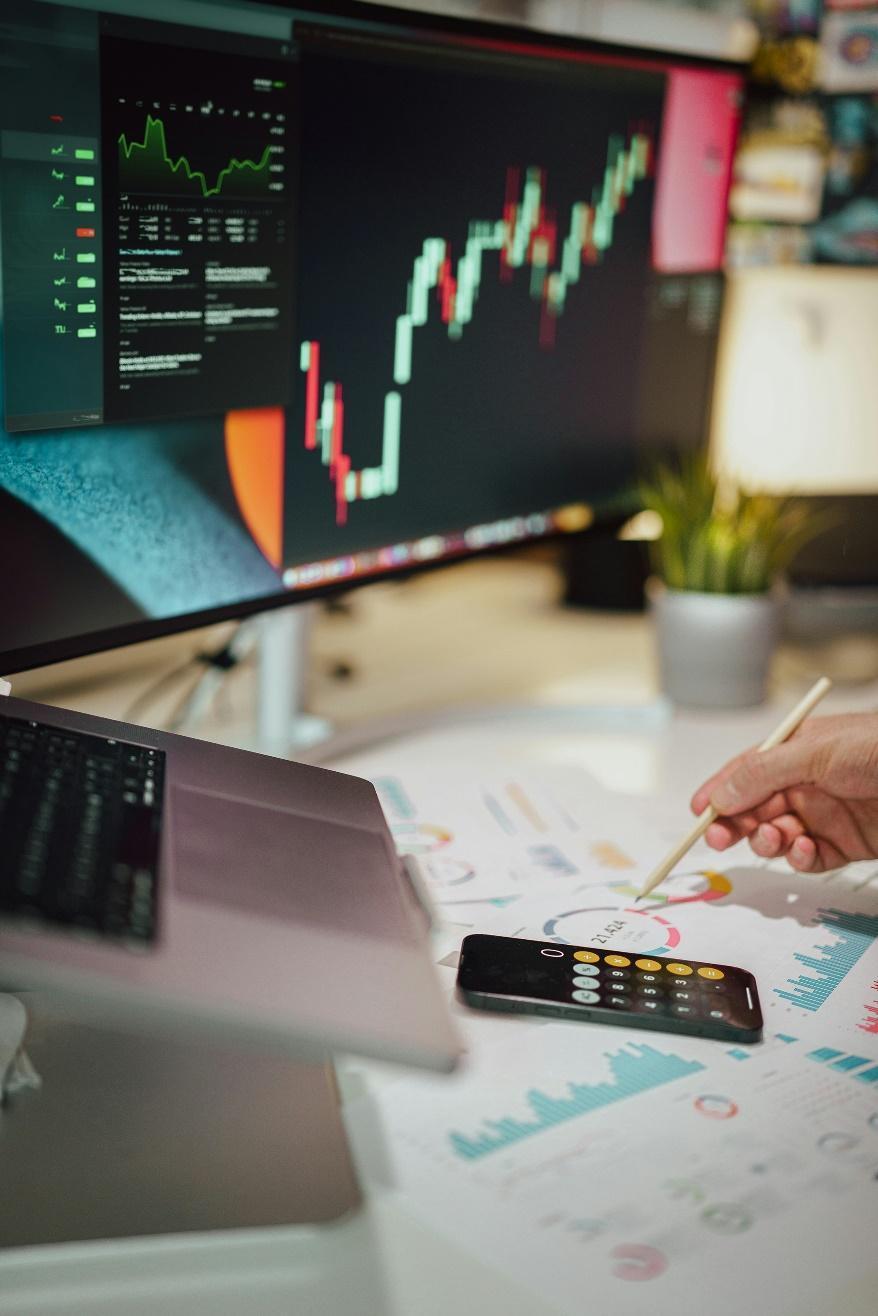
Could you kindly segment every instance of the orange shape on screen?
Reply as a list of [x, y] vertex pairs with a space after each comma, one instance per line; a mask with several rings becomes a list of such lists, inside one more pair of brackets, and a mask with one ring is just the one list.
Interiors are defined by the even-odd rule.
[[283, 527], [283, 485], [285, 422], [283, 408], [271, 407], [230, 411], [225, 417], [225, 447], [227, 464], [234, 493], [242, 517], [256, 544], [272, 566], [280, 570], [282, 561]]

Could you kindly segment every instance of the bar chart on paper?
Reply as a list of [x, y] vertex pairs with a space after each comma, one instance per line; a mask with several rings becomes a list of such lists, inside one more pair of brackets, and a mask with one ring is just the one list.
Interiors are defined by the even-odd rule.
[[833, 1047], [821, 1047], [807, 1053], [807, 1058], [816, 1063], [827, 1065], [831, 1070], [846, 1074], [866, 1084], [878, 1084], [878, 1061], [858, 1054], [852, 1054]]
[[774, 989], [777, 997], [811, 1013], [820, 1009], [878, 937], [878, 917], [859, 913], [851, 913], [836, 909], [820, 909], [815, 917], [814, 926], [829, 935], [815, 944], [813, 953], [796, 953], [794, 959], [810, 972], [788, 979], [785, 985]]
[[566, 1095], [553, 1096], [539, 1089], [530, 1089], [523, 1099], [531, 1114], [525, 1119], [508, 1116], [486, 1119], [474, 1133], [451, 1131], [448, 1142], [456, 1156], [467, 1161], [478, 1159], [565, 1122], [702, 1070], [704, 1066], [698, 1061], [684, 1059], [673, 1053], [661, 1051], [646, 1045], [632, 1044], [612, 1053], [605, 1053], [612, 1076], [609, 1081], [594, 1083], [569, 1082]]

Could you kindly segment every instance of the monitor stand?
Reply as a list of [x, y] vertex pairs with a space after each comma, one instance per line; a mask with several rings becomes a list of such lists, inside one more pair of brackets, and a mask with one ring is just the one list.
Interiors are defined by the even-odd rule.
[[258, 660], [256, 726], [256, 748], [263, 753], [286, 756], [291, 749], [306, 748], [327, 739], [333, 728], [327, 720], [307, 713], [304, 706], [309, 658], [309, 643], [315, 604], [299, 604], [265, 613], [258, 618]]
[[180, 1233], [331, 1222], [358, 1208], [361, 1197], [341, 1117], [334, 1072], [327, 1056], [305, 1061], [196, 1038], [195, 1034], [155, 1037], [87, 1023], [65, 1014], [52, 998], [22, 993], [30, 1019], [25, 1046], [43, 1086], [13, 1094], [0, 1111], [0, 1161], [4, 1191], [0, 1192], [0, 1248]]
[[209, 711], [213, 698], [227, 676], [228, 667], [239, 663], [256, 650], [256, 694], [253, 732], [234, 741], [237, 747], [284, 758], [323, 742], [331, 736], [333, 728], [328, 720], [306, 713], [305, 706], [310, 634], [316, 604], [298, 604], [272, 610], [243, 623], [222, 653], [229, 660], [209, 663], [168, 730], [197, 735], [201, 720]]

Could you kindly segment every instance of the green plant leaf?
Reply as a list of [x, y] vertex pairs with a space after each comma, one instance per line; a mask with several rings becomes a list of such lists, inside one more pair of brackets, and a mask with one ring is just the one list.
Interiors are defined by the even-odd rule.
[[677, 462], [655, 464], [640, 480], [638, 490], [643, 506], [659, 514], [663, 531], [652, 547], [653, 568], [670, 588], [722, 593], [757, 593], [767, 591], [805, 543], [827, 530], [836, 518], [815, 513], [805, 500], [745, 492], [725, 480], [721, 486], [704, 453], [682, 456]]

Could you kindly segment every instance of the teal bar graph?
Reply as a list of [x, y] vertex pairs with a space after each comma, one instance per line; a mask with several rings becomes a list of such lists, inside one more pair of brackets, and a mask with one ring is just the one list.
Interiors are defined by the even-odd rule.
[[[869, 1058], [856, 1054], [847, 1054], [834, 1048], [822, 1047], [807, 1053], [807, 1058], [817, 1063], [826, 1064], [830, 1069], [843, 1073], [850, 1073], [851, 1077], [867, 1083], [873, 1083], [878, 1082], [878, 1066], [873, 1058]], [[864, 1070], [862, 1066], [871, 1066]]]
[[777, 996], [799, 1007], [813, 1012], [819, 1009], [878, 937], [878, 917], [831, 909], [819, 910], [815, 924], [831, 933], [832, 940], [816, 945], [814, 955], [796, 954], [794, 958], [812, 973], [788, 980], [788, 987], [774, 989]]
[[485, 1120], [481, 1129], [470, 1135], [455, 1130], [449, 1134], [449, 1141], [455, 1154], [464, 1160], [474, 1160], [502, 1149], [566, 1121], [592, 1112], [629, 1097], [703, 1070], [704, 1065], [696, 1061], [688, 1061], [674, 1054], [662, 1052], [646, 1045], [633, 1044], [607, 1056], [613, 1077], [610, 1081], [594, 1084], [570, 1082], [567, 1089], [569, 1096], [554, 1097], [538, 1089], [532, 1089], [524, 1096], [533, 1118], [519, 1119], [509, 1116]]
[[829, 1068], [843, 1072], [854, 1070], [870, 1063], [869, 1059], [855, 1055], [847, 1055], [832, 1063]]

